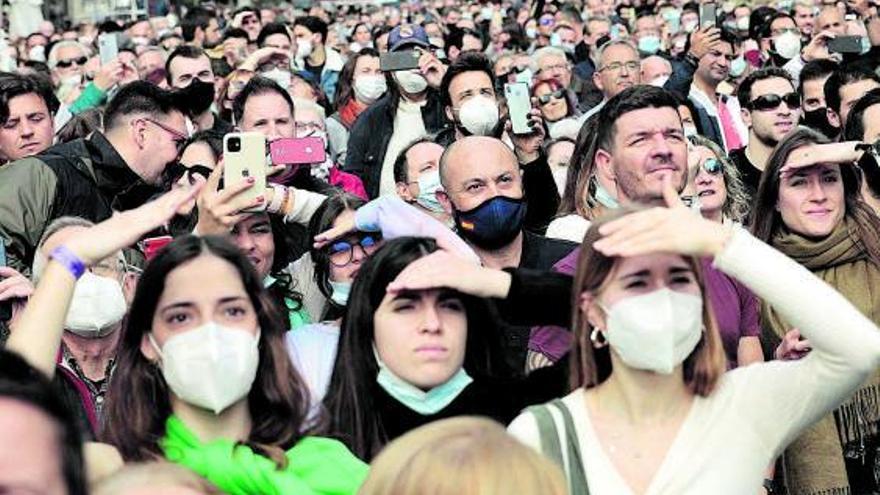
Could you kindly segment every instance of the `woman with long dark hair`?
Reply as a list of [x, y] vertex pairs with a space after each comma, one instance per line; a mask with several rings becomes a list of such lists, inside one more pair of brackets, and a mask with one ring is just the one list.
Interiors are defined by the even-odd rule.
[[372, 48], [363, 48], [350, 57], [340, 72], [334, 105], [336, 111], [327, 119], [326, 124], [328, 137], [332, 151], [336, 154], [336, 163], [345, 163], [349, 132], [357, 117], [370, 105], [380, 98], [387, 90], [387, 80], [385, 74], [379, 69], [379, 52]]
[[371, 460], [386, 443], [417, 427], [435, 420], [460, 415], [483, 415], [506, 423], [522, 408], [552, 395], [558, 376], [546, 368], [533, 373], [525, 381], [494, 378], [493, 372], [499, 361], [500, 335], [484, 300], [447, 289], [389, 292], [389, 285], [407, 266], [437, 250], [436, 241], [423, 238], [400, 238], [388, 241], [364, 264], [355, 280], [341, 329], [338, 355], [325, 402], [330, 434], [339, 438], [364, 460]]
[[[808, 128], [799, 127], [778, 144], [769, 158], [759, 186], [753, 211], [752, 231], [755, 237], [768, 243], [805, 267], [837, 290], [874, 323], [880, 323], [880, 220], [861, 199], [860, 184], [855, 166], [863, 152], [856, 142], [832, 143], [824, 136]], [[795, 440], [784, 454], [785, 482], [792, 493], [871, 493], [878, 489], [873, 467], [880, 444], [880, 373], [875, 369], [869, 379], [838, 408]], [[806, 355], [812, 343], [798, 339], [800, 327], [771, 303], [765, 301], [762, 310], [764, 351], [781, 359], [797, 359]]]
[[[263, 282], [239, 250], [222, 239], [187, 236], [169, 244], [146, 266], [133, 301], [118, 356], [118, 373], [110, 385], [116, 398], [108, 400], [106, 440], [126, 462], [164, 459], [189, 467], [228, 493], [354, 493], [366, 474], [366, 466], [354, 459], [346, 449], [333, 440], [305, 436], [306, 390], [284, 352], [284, 320], [263, 288]], [[19, 348], [26, 354], [57, 348], [76, 278], [89, 266], [136, 241], [140, 236], [167, 221], [181, 205], [191, 200], [197, 188], [181, 188], [141, 207], [118, 215], [74, 237], [53, 252], [37, 290], [22, 316]]]

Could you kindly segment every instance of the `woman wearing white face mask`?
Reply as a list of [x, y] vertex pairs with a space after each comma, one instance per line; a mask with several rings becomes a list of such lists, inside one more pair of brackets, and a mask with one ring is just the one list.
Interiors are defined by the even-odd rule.
[[[575, 340], [579, 343], [573, 353], [572, 384], [577, 389], [565, 398], [524, 413], [509, 426], [510, 433], [559, 461], [568, 473], [571, 493], [601, 494], [759, 493], [766, 466], [794, 436], [842, 402], [880, 363], [880, 335], [877, 328], [838, 294], [793, 261], [750, 236], [746, 231], [702, 219], [682, 205], [670, 183], [663, 194], [671, 208], [654, 208], [594, 223], [584, 241], [573, 291]], [[716, 325], [708, 308], [697, 257], [711, 256], [716, 267], [736, 278], [785, 315], [809, 339], [814, 349], [809, 357], [797, 362], [752, 365], [725, 374], [722, 348]]]
[[337, 110], [327, 120], [327, 133], [331, 148], [337, 152], [337, 162], [344, 164], [347, 152], [349, 133], [352, 126], [359, 115], [387, 92], [387, 84], [386, 77], [379, 68], [379, 54], [374, 48], [365, 48], [349, 58], [340, 73], [334, 105]]
[[[163, 458], [190, 468], [229, 493], [354, 493], [366, 473], [366, 468], [336, 441], [304, 436], [305, 398], [304, 387], [284, 354], [282, 316], [266, 296], [260, 278], [237, 248], [219, 239], [186, 237], [170, 244], [151, 261], [136, 293], [119, 355], [118, 373], [110, 388], [117, 398], [108, 402], [106, 440], [115, 446], [92, 446], [87, 449], [91, 471], [108, 473], [119, 466], [120, 459], [141, 461]], [[8, 343], [44, 370], [44, 348], [57, 348], [66, 309], [75, 282], [85, 268], [164, 223], [199, 190], [199, 186], [178, 189], [142, 207], [122, 213], [69, 240], [52, 252], [41, 282], [20, 320], [19, 332]]]

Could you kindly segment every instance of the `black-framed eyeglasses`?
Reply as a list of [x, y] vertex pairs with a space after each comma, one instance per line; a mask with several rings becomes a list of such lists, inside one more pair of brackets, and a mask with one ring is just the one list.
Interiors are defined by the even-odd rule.
[[565, 94], [565, 89], [560, 89], [550, 93], [539, 96], [538, 100], [541, 105], [546, 105], [551, 102], [551, 99], [562, 99]]
[[708, 158], [702, 162], [701, 167], [704, 171], [711, 175], [715, 175], [719, 174], [722, 170], [723, 165], [720, 159], [714, 158]]
[[88, 62], [88, 58], [85, 56], [83, 56], [75, 59], [59, 60], [56, 63], [56, 67], [63, 68], [68, 68], [75, 64], [78, 66], [84, 66]]
[[377, 234], [362, 234], [356, 242], [349, 239], [338, 240], [330, 244], [328, 248], [329, 254], [329, 260], [332, 265], [338, 267], [346, 267], [352, 260], [355, 246], [359, 246], [365, 256], [371, 255], [379, 246], [381, 239]]
[[791, 109], [795, 109], [801, 107], [801, 96], [796, 92], [791, 92], [784, 95], [770, 94], [760, 96], [749, 102], [747, 108], [751, 110], [764, 111], [774, 110], [780, 106], [783, 102]]
[[602, 71], [608, 70], [613, 72], [617, 72], [624, 68], [631, 72], [640, 70], [640, 61], [628, 61], [626, 62], [613, 62], [604, 66], [599, 69], [600, 73]]

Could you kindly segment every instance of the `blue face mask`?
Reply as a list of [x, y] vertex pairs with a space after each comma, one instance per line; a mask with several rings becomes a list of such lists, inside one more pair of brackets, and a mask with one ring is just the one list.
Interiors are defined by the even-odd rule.
[[516, 199], [503, 196], [496, 196], [485, 201], [473, 209], [466, 211], [455, 211], [454, 218], [458, 233], [468, 241], [480, 248], [491, 250], [505, 246], [514, 240], [521, 230], [526, 211], [526, 205], [523, 198]]
[[595, 200], [600, 204], [605, 207], [609, 209], [615, 209], [619, 207], [619, 203], [597, 180], [595, 183]]
[[638, 50], [643, 53], [648, 54], [655, 54], [660, 50], [661, 42], [660, 38], [656, 36], [650, 35], [648, 36], [640, 37], [638, 44]]
[[418, 179], [419, 190], [419, 194], [415, 201], [426, 210], [437, 213], [441, 213], [445, 211], [436, 197], [435, 192], [443, 188], [440, 182], [439, 170], [431, 170], [421, 173]]
[[410, 409], [422, 415], [430, 415], [439, 412], [451, 403], [473, 380], [464, 369], [460, 368], [450, 379], [426, 392], [413, 385], [399, 377], [390, 370], [379, 357], [374, 347], [374, 353], [379, 369], [376, 382], [393, 398]]
[[336, 304], [340, 306], [346, 307], [351, 288], [351, 282], [335, 282], [331, 280], [329, 282], [332, 290], [331, 295], [331, 300]]
[[741, 76], [745, 71], [747, 67], [747, 63], [744, 57], [741, 55], [736, 58], [730, 62], [730, 67], [729, 72], [730, 76], [735, 78]]

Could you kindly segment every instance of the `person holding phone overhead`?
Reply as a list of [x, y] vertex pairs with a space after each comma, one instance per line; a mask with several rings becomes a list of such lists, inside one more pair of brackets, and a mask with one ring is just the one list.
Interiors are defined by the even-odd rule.
[[[836, 289], [865, 316], [876, 324], [880, 323], [880, 220], [863, 201], [855, 167], [865, 148], [857, 142], [830, 143], [824, 136], [807, 128], [799, 127], [778, 144], [769, 159], [756, 196], [751, 229], [755, 236], [778, 249]], [[880, 407], [874, 399], [880, 392], [880, 372], [875, 367], [867, 380], [861, 383], [859, 389], [830, 414], [804, 432], [786, 449], [784, 457], [786, 485], [792, 493], [813, 493], [844, 491], [860, 494], [878, 490], [873, 464], [880, 448]], [[817, 350], [817, 344], [792, 317], [776, 304], [766, 300], [762, 310], [764, 352], [784, 360], [809, 359]]]
[[448, 125], [448, 119], [444, 112], [438, 91], [446, 68], [433, 53], [425, 29], [417, 25], [403, 24], [391, 30], [388, 39], [389, 51], [393, 53], [415, 50], [419, 55], [418, 68], [391, 72], [388, 92], [365, 111], [352, 127], [344, 170], [359, 175], [371, 199], [384, 194], [394, 194], [396, 189], [393, 173], [393, 164], [401, 150], [410, 142], [426, 134], [435, 133]]

